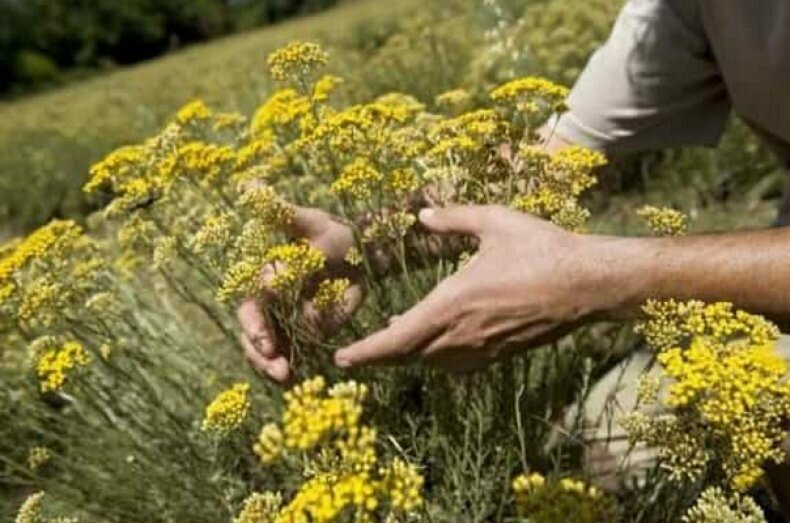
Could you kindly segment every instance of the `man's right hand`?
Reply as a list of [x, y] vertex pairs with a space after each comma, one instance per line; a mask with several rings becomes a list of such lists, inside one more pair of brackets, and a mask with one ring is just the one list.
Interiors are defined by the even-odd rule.
[[[342, 310], [334, 311], [331, 315], [321, 314], [308, 300], [301, 304], [303, 319], [305, 323], [320, 333], [339, 327], [339, 323], [350, 317], [362, 302], [363, 294], [359, 276], [343, 259], [354, 244], [352, 229], [329, 214], [316, 209], [296, 207], [295, 215], [287, 230], [293, 237], [306, 240], [310, 245], [322, 251], [326, 257], [325, 270], [320, 277], [348, 277], [352, 283], [347, 292]], [[264, 290], [263, 297], [245, 299], [236, 310], [242, 329], [241, 340], [246, 358], [253, 368], [279, 383], [287, 383], [291, 377], [290, 354], [290, 342], [277, 334], [278, 330], [275, 325], [268, 324], [264, 313], [265, 301], [278, 299], [275, 293], [267, 288], [267, 283], [275, 273], [275, 267], [269, 265], [262, 267], [261, 276]]]

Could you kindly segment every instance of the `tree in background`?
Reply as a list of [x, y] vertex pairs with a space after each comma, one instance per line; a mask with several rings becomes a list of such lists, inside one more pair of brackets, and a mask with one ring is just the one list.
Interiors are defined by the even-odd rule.
[[114, 0], [0, 0], [0, 93], [23, 92], [32, 88], [54, 84], [89, 70], [133, 63], [154, 57], [177, 47], [264, 24], [276, 22], [293, 15], [316, 10], [331, 4], [336, 0], [128, 0], [121, 2]]

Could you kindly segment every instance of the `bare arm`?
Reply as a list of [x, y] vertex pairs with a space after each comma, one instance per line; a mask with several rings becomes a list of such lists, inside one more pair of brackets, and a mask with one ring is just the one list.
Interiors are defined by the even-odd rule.
[[481, 247], [471, 263], [441, 283], [434, 291], [389, 327], [336, 353], [336, 362], [343, 367], [378, 361], [399, 361], [416, 358], [453, 370], [467, 370], [480, 367], [514, 352], [552, 341], [575, 327], [596, 320], [632, 318], [638, 316], [642, 304], [649, 298], [699, 299], [706, 301], [729, 301], [752, 312], [763, 314], [783, 326], [790, 326], [790, 229], [679, 238], [627, 238], [572, 234], [542, 220], [496, 206], [436, 209], [420, 216], [425, 227], [438, 234], [463, 234], [478, 237]]
[[729, 301], [744, 309], [764, 315], [785, 329], [790, 327], [790, 235], [790, 229], [775, 229], [766, 231], [655, 239], [592, 238], [598, 258], [600, 277], [608, 288], [613, 289], [611, 302], [605, 307], [604, 314], [615, 318], [633, 315], [647, 298], [699, 299], [705, 301]]

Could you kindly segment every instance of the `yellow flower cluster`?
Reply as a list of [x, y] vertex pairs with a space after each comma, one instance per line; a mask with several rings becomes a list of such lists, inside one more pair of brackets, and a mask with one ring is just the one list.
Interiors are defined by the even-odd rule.
[[43, 502], [45, 494], [43, 491], [29, 495], [26, 499], [18, 511], [15, 519], [15, 523], [79, 523], [78, 518], [65, 517], [61, 516], [52, 518], [46, 517], [43, 512]]
[[253, 261], [243, 260], [228, 268], [224, 274], [222, 283], [216, 294], [216, 299], [221, 303], [228, 303], [235, 299], [256, 296], [260, 291], [262, 287], [261, 276], [261, 266]]
[[693, 336], [701, 336], [726, 341], [730, 339], [747, 341], [749, 345], [758, 346], [775, 342], [781, 333], [775, 325], [758, 315], [753, 315], [741, 310], [735, 310], [732, 304], [724, 302], [709, 304], [695, 300], [684, 302], [672, 300], [649, 300], [642, 309], [647, 319], [636, 327], [637, 332], [643, 335], [650, 346], [657, 352], [679, 345]]
[[493, 90], [490, 96], [494, 101], [516, 105], [518, 110], [528, 114], [537, 112], [540, 108], [538, 102], [545, 104], [554, 112], [562, 112], [566, 109], [565, 102], [568, 95], [568, 89], [543, 78], [533, 77], [526, 77], [509, 82]]
[[316, 81], [313, 90], [313, 101], [317, 103], [322, 103], [328, 101], [330, 95], [334, 92], [338, 85], [343, 83], [343, 79], [332, 75], [325, 75]]
[[356, 158], [353, 162], [344, 168], [339, 178], [331, 185], [330, 190], [334, 193], [340, 195], [347, 195], [354, 199], [365, 200], [370, 198], [377, 184], [382, 180], [383, 176], [367, 158]]
[[[657, 358], [665, 376], [672, 380], [663, 406], [675, 413], [673, 417], [652, 421], [646, 417], [630, 419], [631, 428], [640, 433], [639, 439], [652, 439], [668, 457], [681, 451], [672, 432], [682, 429], [689, 446], [683, 459], [674, 459], [676, 475], [684, 475], [692, 479], [710, 462], [719, 467], [729, 487], [737, 491], [748, 489], [761, 477], [763, 464], [770, 461], [779, 462], [784, 457], [780, 447], [784, 434], [783, 423], [790, 415], [790, 388], [786, 363], [775, 351], [776, 327], [760, 317], [736, 310], [730, 303], [705, 304], [698, 302], [679, 303], [670, 302], [649, 302], [644, 309], [648, 317], [639, 329], [658, 353]], [[715, 456], [706, 449], [716, 449]], [[694, 445], [704, 447], [694, 451]]]
[[265, 136], [267, 131], [275, 129], [279, 126], [285, 126], [297, 121], [309, 113], [311, 108], [311, 102], [307, 97], [299, 95], [294, 89], [287, 88], [274, 92], [267, 101], [258, 108], [252, 120], [251, 129], [254, 136]]
[[478, 109], [455, 117], [438, 121], [429, 130], [429, 137], [433, 145], [427, 153], [429, 158], [438, 161], [448, 157], [458, 161], [469, 155], [485, 151], [487, 146], [504, 142], [510, 128], [507, 123], [496, 110], [489, 109]]
[[245, 190], [238, 200], [239, 205], [246, 207], [255, 218], [268, 227], [273, 228], [279, 228], [291, 222], [295, 214], [294, 207], [290, 204], [282, 199], [274, 189], [270, 186], [261, 184], [249, 189]]
[[195, 234], [191, 242], [191, 248], [198, 253], [205, 252], [211, 249], [218, 249], [222, 250], [230, 243], [233, 226], [234, 217], [227, 213], [210, 214], [204, 221], [201, 227]]
[[18, 512], [15, 521], [17, 523], [42, 523], [42, 507], [45, 494], [44, 492], [37, 492], [27, 497]]
[[90, 175], [89, 180], [84, 187], [85, 191], [91, 193], [95, 192], [100, 188], [111, 183], [114, 179], [121, 180], [129, 178], [136, 169], [147, 160], [149, 151], [147, 147], [139, 145], [127, 146], [115, 150], [99, 162], [93, 165], [89, 172]]
[[297, 386], [285, 395], [286, 406], [283, 416], [283, 429], [285, 445], [288, 448], [303, 451], [309, 450], [321, 443], [333, 433], [346, 432], [358, 424], [362, 411], [362, 404], [367, 394], [367, 387], [353, 382], [337, 385], [330, 389], [325, 398], [326, 385], [325, 380], [319, 376]]
[[519, 513], [529, 521], [535, 523], [553, 523], [561, 521], [567, 523], [607, 523], [615, 520], [616, 508], [614, 499], [593, 486], [588, 486], [584, 482], [568, 478], [552, 481], [537, 473], [519, 475], [514, 479], [512, 485]]
[[75, 242], [82, 236], [82, 229], [72, 221], [65, 221], [55, 220], [35, 231], [22, 240], [14, 243], [13, 247], [7, 248], [0, 260], [0, 287], [13, 286], [14, 275], [21, 270], [32, 260], [49, 260], [63, 258], [71, 251]]
[[523, 169], [529, 176], [533, 188], [525, 194], [516, 197], [511, 204], [515, 209], [549, 219], [555, 223], [570, 230], [579, 230], [589, 218], [589, 212], [579, 204], [578, 199], [582, 193], [598, 182], [593, 172], [607, 163], [606, 158], [600, 153], [576, 146], [565, 148], [552, 155], [548, 155], [532, 146], [520, 148], [519, 156], [523, 161]]
[[271, 77], [276, 80], [283, 81], [303, 78], [313, 73], [319, 68], [327, 64], [329, 58], [327, 53], [318, 45], [314, 43], [292, 42], [286, 46], [271, 53], [268, 58], [268, 64]]
[[418, 470], [412, 465], [396, 457], [388, 467], [381, 469], [380, 474], [383, 479], [383, 490], [389, 494], [393, 507], [401, 511], [410, 512], [419, 507], [423, 501], [421, 492], [424, 482], [424, 478], [420, 475]]
[[216, 182], [219, 176], [236, 165], [236, 154], [230, 147], [199, 141], [191, 141], [179, 147], [175, 155], [175, 159], [177, 163], [177, 171], [182, 174], [193, 175], [197, 177], [197, 181], [203, 184], [208, 184]]
[[31, 448], [28, 452], [27, 459], [26, 459], [28, 467], [31, 471], [36, 471], [49, 462], [52, 456], [51, 450], [46, 447], [38, 446]]
[[202, 425], [202, 430], [216, 434], [221, 437], [225, 437], [242, 426], [248, 415], [251, 406], [251, 402], [248, 396], [250, 386], [246, 383], [236, 383], [229, 389], [222, 392], [206, 407], [204, 419]]
[[340, 307], [344, 304], [346, 294], [351, 284], [350, 280], [346, 278], [338, 278], [336, 279], [329, 279], [321, 281], [312, 300], [313, 304], [317, 310], [322, 312], [327, 311], [331, 311]]
[[352, 506], [356, 512], [369, 513], [374, 512], [378, 505], [377, 493], [376, 489], [367, 473], [348, 473], [337, 475], [319, 475], [307, 480], [294, 497], [281, 511], [275, 521], [277, 523], [327, 523], [338, 521], [340, 516]]
[[471, 94], [467, 91], [463, 89], [455, 89], [443, 93], [437, 96], [435, 100], [436, 105], [445, 108], [453, 110], [464, 110], [471, 102]]
[[52, 340], [42, 340], [41, 344], [34, 343], [32, 347], [35, 364], [35, 371], [40, 381], [41, 391], [48, 392], [61, 390], [65, 384], [69, 375], [79, 368], [87, 366], [89, 362], [89, 357], [87, 352], [81, 344], [75, 341], [68, 341], [60, 345], [54, 344]]
[[263, 464], [268, 464], [272, 463], [279, 458], [283, 450], [283, 437], [282, 432], [276, 423], [269, 423], [263, 426], [253, 447], [255, 453], [260, 459]]
[[202, 100], [197, 99], [189, 102], [179, 109], [176, 114], [175, 121], [181, 125], [186, 125], [196, 121], [206, 120], [212, 117], [212, 112], [205, 104]]
[[274, 246], [266, 252], [263, 262], [271, 264], [274, 268], [274, 274], [270, 280], [266, 282], [267, 287], [279, 292], [297, 292], [301, 290], [310, 278], [323, 269], [325, 262], [325, 255], [319, 250], [305, 242], [300, 242]]
[[307, 459], [306, 480], [290, 500], [275, 511], [271, 496], [263, 500], [260, 494], [253, 494], [240, 516], [255, 511], [266, 514], [264, 521], [275, 523], [327, 523], [339, 521], [344, 514], [353, 513], [357, 521], [378, 521], [375, 516], [387, 500], [390, 514], [410, 514], [421, 506], [423, 479], [416, 468], [399, 458], [377, 469], [376, 430], [360, 424], [363, 402], [367, 395], [367, 387], [352, 381], [337, 384], [328, 389], [325, 380], [319, 376], [301, 383], [285, 395], [285, 409], [282, 419], [282, 428], [272, 422], [264, 426], [253, 449], [265, 464], [271, 465], [286, 452], [316, 453], [314, 457]]
[[26, 323], [31, 323], [37, 320], [41, 325], [48, 326], [53, 322], [58, 310], [62, 308], [65, 302], [64, 298], [65, 290], [63, 285], [54, 281], [48, 276], [43, 276], [28, 284], [22, 291], [19, 305], [16, 316], [19, 320]]
[[679, 236], [685, 234], [687, 229], [686, 215], [679, 211], [670, 208], [647, 205], [637, 210], [637, 215], [645, 219], [652, 232], [658, 236]]
[[274, 523], [283, 500], [279, 494], [268, 492], [251, 494], [244, 502], [242, 510], [234, 520], [234, 523]]
[[728, 495], [721, 489], [717, 487], [712, 487], [705, 490], [699, 497], [694, 506], [690, 508], [682, 518], [682, 523], [765, 523], [765, 518], [761, 509], [751, 497], [741, 495], [736, 493]]

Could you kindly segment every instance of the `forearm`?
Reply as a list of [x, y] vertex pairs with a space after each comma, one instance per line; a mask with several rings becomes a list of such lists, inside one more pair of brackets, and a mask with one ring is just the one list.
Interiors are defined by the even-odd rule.
[[729, 301], [746, 310], [764, 315], [782, 327], [790, 328], [790, 229], [776, 229], [766, 231], [671, 238], [596, 238], [598, 256], [592, 262], [591, 272], [599, 274], [599, 285], [608, 290], [609, 297], [600, 310], [602, 314], [611, 318], [633, 317], [637, 315], [642, 304], [648, 299], [697, 299], [709, 302]]

